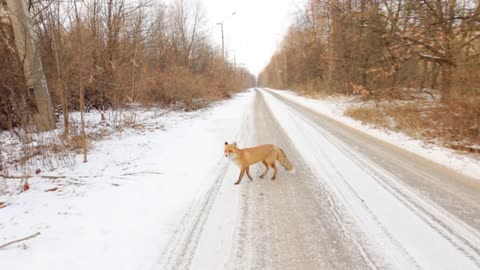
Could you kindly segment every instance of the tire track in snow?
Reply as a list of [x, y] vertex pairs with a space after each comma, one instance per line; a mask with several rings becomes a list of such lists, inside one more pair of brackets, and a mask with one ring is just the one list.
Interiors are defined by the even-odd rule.
[[[323, 185], [317, 185], [327, 197], [329, 208], [338, 225], [339, 225], [343, 234], [354, 243], [363, 258], [368, 265], [372, 269], [379, 269], [375, 262], [368, 253], [366, 249], [360, 241], [354, 236], [353, 236], [351, 231], [346, 227], [348, 227], [344, 222], [341, 217], [342, 215], [339, 210], [337, 205], [334, 202], [334, 197], [328, 189]], [[278, 119], [274, 119], [274, 114], [271, 109], [266, 103], [264, 98], [260, 92], [256, 89], [256, 94], [262, 101], [264, 107], [266, 111], [268, 111], [271, 121], [275, 123], [279, 129], [282, 129], [278, 122]], [[283, 130], [285, 135], [286, 130]]]
[[212, 185], [199, 204], [199, 206], [195, 206], [190, 209], [182, 222], [183, 230], [177, 232], [175, 239], [171, 242], [170, 247], [161, 259], [162, 263], [160, 269], [188, 269], [194, 255], [201, 234], [203, 230], [211, 208], [222, 183], [226, 172], [229, 166], [228, 162], [218, 162], [222, 164], [217, 170], [217, 175]]
[[[291, 103], [271, 92], [275, 99], [284, 104], [286, 110], [289, 110], [291, 115], [294, 114], [297, 119], [307, 124], [336, 147], [349, 154], [349, 158], [358, 166], [364, 168], [363, 171], [367, 173], [375, 182], [404, 205], [408, 209], [416, 214], [422, 220], [459, 250], [466, 256], [473, 261], [476, 266], [479, 267], [478, 256], [478, 247], [476, 243], [478, 239], [475, 234], [470, 234], [471, 230], [463, 230], [452, 221], [448, 220], [440, 213], [431, 207], [425, 207], [426, 203], [420, 203], [421, 200], [412, 194], [400, 189], [398, 184], [393, 186], [391, 176], [387, 175], [385, 171], [382, 171], [378, 168], [372, 168], [371, 162], [367, 163], [364, 158], [361, 158], [347, 147], [336, 139], [301, 112], [293, 108], [292, 104], [288, 105], [284, 103]], [[361, 197], [343, 176], [342, 172], [338, 171], [328, 156], [321, 151], [319, 152], [335, 171], [337, 178], [341, 178], [343, 182], [347, 185], [351, 193], [357, 196], [357, 201], [364, 201]], [[387, 237], [393, 240], [392, 236], [379, 220], [376, 220], [377, 225], [383, 230]], [[367, 209], [374, 220], [376, 218], [370, 209]], [[399, 243], [394, 240], [396, 246], [399, 247]], [[468, 235], [469, 237], [462, 237], [461, 234]], [[473, 236], [473, 244], [467, 238], [472, 239]], [[406, 257], [412, 258], [410, 254]], [[435, 212], [437, 215], [430, 213]]]
[[[472, 228], [444, 210], [425, 201], [413, 192], [402, 186], [394, 176], [379, 166], [370, 162], [363, 156], [350, 148], [330, 134], [330, 133], [309, 120], [308, 118], [304, 117], [302, 119], [324, 137], [339, 148], [350, 155], [352, 161], [362, 168], [380, 185], [387, 190], [395, 197], [404, 203], [404, 205], [414, 212], [434, 229], [440, 233], [456, 247], [467, 256], [474, 261], [477, 266], [480, 267], [480, 234]], [[286, 103], [291, 104], [293, 103], [273, 93], [272, 95]]]
[[424, 158], [416, 154], [369, 135], [316, 111], [314, 107], [303, 105], [292, 97], [285, 96], [280, 92], [275, 92], [274, 95], [304, 114], [330, 134], [353, 149], [384, 170], [391, 174], [405, 186], [419, 194], [425, 199], [447, 210], [449, 214], [459, 219], [469, 227], [471, 232], [480, 232], [480, 226], [480, 182]]
[[[372, 250], [372, 246], [366, 245], [368, 238], [357, 235], [358, 230], [353, 228], [351, 219], [345, 215], [346, 211], [338, 203], [325, 187], [319, 184], [308, 167], [294, 147], [284, 130], [279, 124], [266, 105], [263, 96], [256, 91], [254, 110], [253, 140], [248, 140], [253, 144], [274, 143], [283, 147], [297, 168], [297, 175], [284, 174], [283, 170], [279, 169], [279, 178], [276, 182], [268, 179], [257, 179], [242, 186], [243, 195], [240, 212], [241, 216], [237, 234], [234, 264], [230, 269], [342, 269], [355, 267], [357, 269], [384, 269], [392, 267], [382, 259], [381, 252]], [[260, 166], [254, 167], [252, 175], [259, 173]]]
[[[174, 234], [169, 244], [163, 253], [157, 265], [152, 269], [189, 269], [196, 251], [201, 235], [204, 229], [209, 215], [218, 193], [223, 183], [226, 174], [229, 169], [233, 165], [227, 160], [223, 156], [215, 163], [219, 164], [212, 175], [214, 180], [206, 193], [199, 200], [195, 201], [182, 219], [180, 227]], [[246, 136], [244, 131], [247, 131], [246, 125], [248, 124], [248, 112], [244, 112], [239, 130], [234, 140], [238, 140]]]

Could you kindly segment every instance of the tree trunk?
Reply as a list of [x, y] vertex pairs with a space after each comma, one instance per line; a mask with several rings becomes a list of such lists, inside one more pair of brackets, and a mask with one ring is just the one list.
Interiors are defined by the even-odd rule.
[[437, 81], [440, 69], [438, 64], [434, 63], [432, 63], [431, 80], [431, 84], [430, 88], [433, 89], [437, 89]]
[[453, 66], [446, 64], [442, 65], [441, 66], [441, 100], [443, 103], [447, 103], [450, 101], [452, 89], [452, 80], [454, 68]]
[[6, 0], [14, 33], [17, 50], [20, 58], [23, 64], [23, 69], [27, 85], [29, 92], [33, 92], [36, 104], [34, 119], [37, 130], [42, 131], [50, 130], [55, 128], [55, 121], [52, 104], [49, 93], [47, 83], [40, 56], [35, 44], [33, 37], [33, 32], [29, 17], [26, 3], [22, 0]]
[[[74, 8], [75, 16], [79, 38], [78, 42], [80, 50], [77, 56], [78, 63], [79, 83], [79, 107], [80, 111], [81, 131], [81, 137], [83, 158], [83, 162], [86, 163], [87, 161], [87, 140], [85, 128], [85, 116], [84, 118], [85, 110], [85, 105], [84, 82], [84, 75], [85, 61], [82, 60], [83, 56], [88, 54], [85, 51], [86, 44], [84, 38], [83, 30], [81, 27], [81, 22], [76, 2], [74, 2]], [[94, 52], [96, 49], [96, 40], [94, 40]], [[90, 77], [93, 77], [93, 72], [90, 68]], [[93, 58], [95, 62], [95, 55], [97, 54], [93, 53]], [[93, 27], [97, 27], [94, 22]], [[93, 6], [96, 7], [95, 1]], [[94, 38], [96, 39], [96, 35]]]
[[422, 61], [422, 75], [419, 87], [421, 92], [425, 87], [425, 84], [427, 80], [428, 76], [428, 62], [426, 61]]

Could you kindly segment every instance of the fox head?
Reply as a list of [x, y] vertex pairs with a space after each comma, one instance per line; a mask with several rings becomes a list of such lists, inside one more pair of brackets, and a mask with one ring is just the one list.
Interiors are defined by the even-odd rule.
[[235, 159], [237, 154], [236, 151], [238, 149], [237, 146], [236, 142], [235, 142], [231, 144], [227, 144], [229, 143], [225, 142], [224, 150], [225, 156], [233, 160], [234, 159]]

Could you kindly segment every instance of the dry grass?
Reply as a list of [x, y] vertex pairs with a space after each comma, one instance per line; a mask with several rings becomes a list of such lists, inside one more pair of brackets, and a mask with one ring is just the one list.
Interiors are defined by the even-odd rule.
[[366, 107], [362, 107], [352, 106], [348, 108], [347, 108], [345, 112], [345, 115], [361, 121], [366, 123], [370, 123], [375, 125], [378, 126], [386, 126], [387, 122], [387, 118], [385, 114], [382, 113], [378, 107], [372, 107], [370, 106]]
[[431, 142], [435, 141], [453, 149], [474, 153], [480, 153], [480, 98], [474, 96], [469, 98], [461, 97], [454, 98], [449, 104], [443, 104], [436, 100], [420, 100], [416, 99], [411, 101], [399, 103], [386, 102], [375, 105], [353, 106], [344, 111], [346, 115], [359, 120], [365, 123], [369, 123], [379, 127], [383, 127], [404, 133], [411, 137]]
[[[137, 101], [141, 103], [145, 106], [149, 106], [157, 104], [170, 105], [174, 105], [187, 111], [197, 110], [208, 106], [211, 102], [226, 98], [230, 96], [227, 90], [241, 89], [244, 85], [232, 83], [232, 80], [227, 80], [219, 76], [205, 76], [194, 74], [186, 69], [181, 71], [156, 73], [149, 77], [145, 83], [145, 90], [138, 96]], [[228, 81], [228, 84], [223, 84], [222, 81]]]

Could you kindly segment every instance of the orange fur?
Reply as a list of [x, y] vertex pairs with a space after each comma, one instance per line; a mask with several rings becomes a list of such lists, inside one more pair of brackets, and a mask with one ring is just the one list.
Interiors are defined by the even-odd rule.
[[245, 173], [247, 173], [248, 179], [253, 180], [249, 172], [249, 166], [261, 161], [265, 167], [263, 174], [259, 177], [263, 178], [267, 173], [269, 169], [269, 166], [274, 169], [274, 174], [271, 179], [275, 180], [278, 171], [274, 163], [278, 160], [287, 171], [294, 173], [294, 168], [281, 148], [272, 144], [262, 145], [254, 147], [241, 149], [237, 147], [236, 143], [231, 144], [225, 143], [225, 156], [231, 159], [241, 170], [238, 180], [234, 184], [236, 185], [240, 183]]

